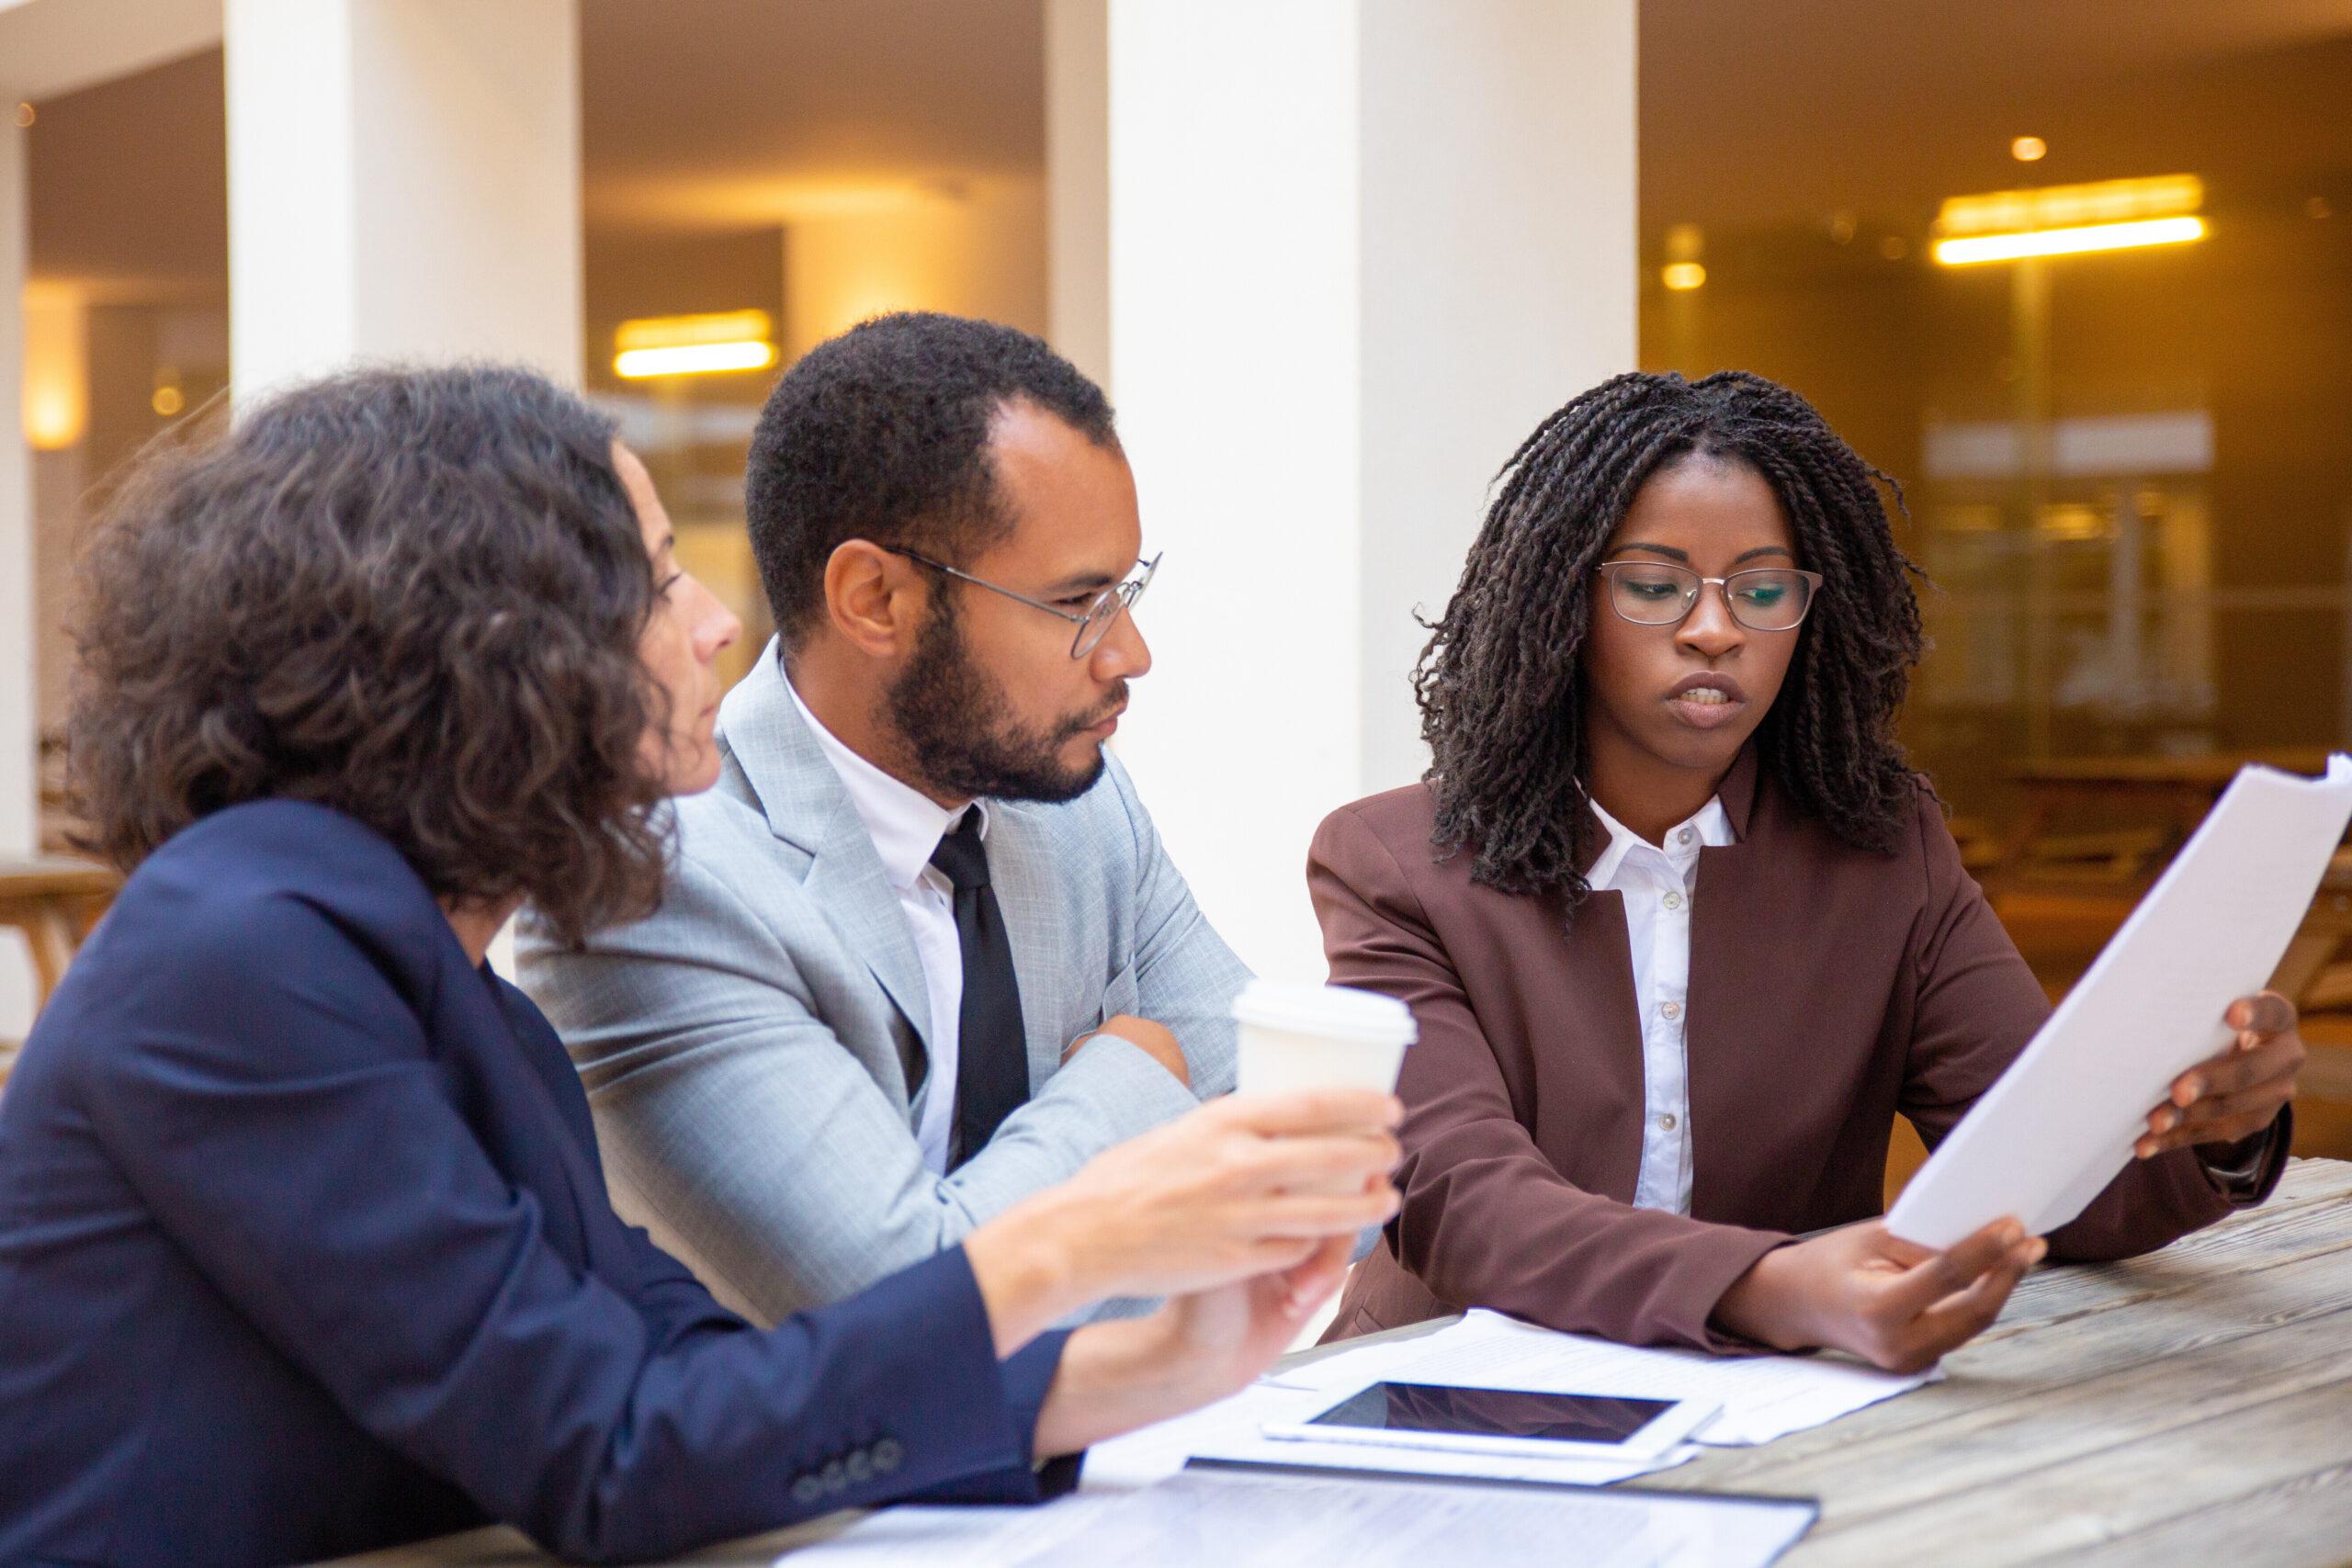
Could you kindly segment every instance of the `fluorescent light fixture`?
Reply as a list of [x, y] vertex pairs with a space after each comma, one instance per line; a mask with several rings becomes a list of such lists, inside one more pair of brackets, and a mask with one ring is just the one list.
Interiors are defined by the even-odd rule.
[[1707, 275], [1704, 266], [1698, 263], [1686, 261], [1667, 265], [1661, 271], [1661, 282], [1668, 290], [1686, 291], [1699, 288], [1705, 283]]
[[776, 354], [774, 345], [763, 342], [743, 341], [628, 350], [619, 353], [615, 359], [615, 373], [625, 378], [646, 378], [658, 377], [761, 369], [775, 364]]
[[2181, 243], [2204, 239], [2208, 229], [2202, 218], [2184, 216], [2169, 218], [2005, 233], [1992, 233], [1939, 240], [1934, 248], [1935, 260], [1946, 265], [1962, 265], [2046, 256], [2084, 254]]
[[635, 319], [622, 322], [616, 332], [615, 372], [625, 379], [762, 369], [775, 363], [777, 354], [767, 312], [758, 310]]
[[1942, 202], [1934, 230], [1941, 237], [2033, 230], [2072, 228], [2185, 215], [2198, 211], [2202, 206], [2203, 186], [2196, 176], [2184, 175], [2114, 180], [2090, 184], [2020, 189], [1951, 197]]

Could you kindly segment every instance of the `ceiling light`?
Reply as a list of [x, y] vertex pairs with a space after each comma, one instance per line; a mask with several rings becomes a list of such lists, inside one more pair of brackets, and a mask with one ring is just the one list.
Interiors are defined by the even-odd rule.
[[2192, 214], [2202, 207], [2202, 183], [2194, 175], [2169, 175], [2004, 191], [1951, 197], [1942, 203], [1934, 231], [1940, 236], [2067, 228]]
[[1686, 291], [1699, 288], [1705, 283], [1707, 276], [1704, 266], [1695, 262], [1678, 262], [1667, 265], [1661, 269], [1661, 282], [1668, 290]]
[[762, 369], [775, 363], [776, 355], [773, 344], [748, 341], [624, 351], [616, 355], [615, 373], [625, 378], [645, 378], [657, 377]]
[[635, 319], [622, 322], [616, 332], [615, 372], [624, 378], [633, 378], [763, 369], [775, 364], [777, 356], [769, 315], [762, 310], [741, 311]]
[[2204, 220], [2194, 216], [1973, 236], [1938, 241], [1934, 252], [1936, 260], [1949, 266], [2046, 256], [2083, 254], [2173, 244], [2202, 240], [2208, 231]]
[[2030, 136], [2021, 136], [2012, 140], [2010, 152], [2013, 158], [2019, 162], [2038, 162], [2046, 155], [2048, 149], [2046, 141], [2041, 138]]

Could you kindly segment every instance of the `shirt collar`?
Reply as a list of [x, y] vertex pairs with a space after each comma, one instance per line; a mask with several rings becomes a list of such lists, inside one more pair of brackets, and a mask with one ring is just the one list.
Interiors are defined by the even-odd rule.
[[990, 819], [984, 801], [951, 812], [862, 756], [831, 733], [807, 705], [786, 676], [785, 683], [792, 702], [842, 784], [876, 851], [889, 882], [901, 893], [910, 890], [927, 868], [942, 838], [959, 825], [967, 810], [979, 811], [981, 840], [986, 840]]
[[[1737, 840], [1721, 796], [1716, 795], [1689, 819], [1668, 830], [1664, 847], [1650, 844], [1610, 815], [1598, 802], [1588, 799], [1591, 811], [1608, 834], [1608, 842], [1585, 874], [1589, 888], [1597, 891], [1622, 890], [1620, 880], [1629, 856], [1638, 853], [1664, 858], [1679, 874], [1686, 877], [1702, 848], [1728, 846]], [[1692, 831], [1693, 839], [1685, 844], [1679, 838], [1685, 829]]]

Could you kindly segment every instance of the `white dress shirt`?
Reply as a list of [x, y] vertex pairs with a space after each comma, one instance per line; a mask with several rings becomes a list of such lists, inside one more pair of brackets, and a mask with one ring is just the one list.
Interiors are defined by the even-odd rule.
[[967, 810], [980, 811], [980, 835], [984, 844], [990, 826], [985, 801], [951, 812], [851, 750], [822, 724], [786, 681], [786, 690], [843, 785], [872, 841], [906, 916], [925, 978], [931, 1018], [927, 1032], [928, 1068], [910, 1107], [924, 1167], [936, 1176], [945, 1174], [954, 1125], [963, 969], [950, 880], [930, 862], [944, 835], [956, 829]]
[[1610, 842], [1587, 874], [1590, 889], [1620, 893], [1623, 905], [1643, 1042], [1645, 1094], [1643, 1146], [1634, 1206], [1689, 1214], [1692, 1190], [1686, 1041], [1690, 951], [1690, 919], [1701, 848], [1730, 845], [1736, 839], [1719, 798], [1712, 798], [1695, 816], [1668, 831], [1663, 846], [1650, 844], [1594, 804], [1593, 810], [1610, 835]]

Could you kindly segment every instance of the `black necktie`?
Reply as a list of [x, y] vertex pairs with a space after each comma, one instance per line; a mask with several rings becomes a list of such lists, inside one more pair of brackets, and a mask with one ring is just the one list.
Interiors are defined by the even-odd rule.
[[987, 1145], [1001, 1123], [1028, 1098], [1028, 1075], [1023, 1020], [1009, 939], [998, 902], [991, 889], [978, 809], [972, 808], [956, 829], [944, 837], [930, 860], [954, 884], [953, 902], [962, 959], [963, 979], [959, 1014], [954, 1145], [950, 1153], [950, 1169]]

